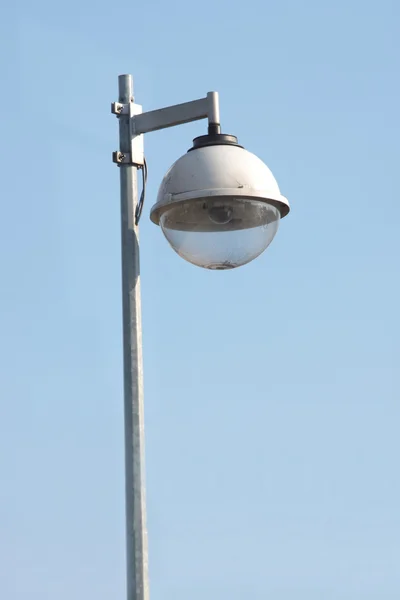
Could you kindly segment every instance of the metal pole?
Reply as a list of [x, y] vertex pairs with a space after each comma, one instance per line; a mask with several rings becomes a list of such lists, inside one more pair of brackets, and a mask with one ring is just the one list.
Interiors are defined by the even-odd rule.
[[[135, 209], [138, 200], [137, 183], [137, 167], [130, 164], [120, 164], [121, 219], [122, 273], [123, 319], [124, 390], [125, 444], [126, 513], [127, 596], [127, 600], [149, 600], [148, 573], [148, 557], [144, 473], [144, 416], [143, 393], [142, 340], [140, 286], [140, 270], [138, 228], [135, 224]], [[132, 146], [130, 124], [131, 114], [119, 116], [120, 153], [132, 153]], [[133, 106], [133, 84], [131, 75], [120, 75], [119, 80], [119, 102]]]

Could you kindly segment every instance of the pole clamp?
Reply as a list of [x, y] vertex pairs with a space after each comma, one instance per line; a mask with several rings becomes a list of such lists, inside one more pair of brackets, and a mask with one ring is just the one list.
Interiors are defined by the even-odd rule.
[[140, 162], [140, 158], [136, 161], [131, 159], [131, 153], [118, 151], [114, 151], [112, 154], [112, 161], [119, 166], [122, 165], [126, 165], [135, 166], [139, 168], [143, 166], [143, 162]]
[[111, 104], [111, 110], [112, 114], [114, 114], [118, 116], [123, 115], [129, 115], [130, 113], [130, 106], [129, 104], [125, 104], [118, 102], [114, 102], [112, 103]]
[[144, 166], [144, 158], [143, 135], [134, 133], [134, 116], [142, 113], [142, 106], [132, 102], [128, 103], [115, 102], [111, 103], [111, 112], [118, 117], [124, 117], [120, 122], [120, 129], [122, 126], [123, 135], [130, 138], [130, 143], [122, 147], [130, 147], [130, 152], [117, 151], [112, 154], [113, 162], [118, 165], [126, 165], [135, 166], [139, 168]]

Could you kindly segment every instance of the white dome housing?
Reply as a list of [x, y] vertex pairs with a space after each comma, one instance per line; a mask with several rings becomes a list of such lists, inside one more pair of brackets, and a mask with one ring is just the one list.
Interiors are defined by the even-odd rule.
[[281, 195], [278, 185], [269, 168], [258, 158], [238, 145], [235, 136], [216, 134], [195, 138], [193, 148], [173, 164], [164, 177], [158, 192], [157, 201], [151, 211], [151, 221], [160, 225], [169, 243], [178, 254], [193, 264], [210, 269], [229, 269], [246, 264], [262, 253], [268, 246], [276, 234], [280, 219], [287, 215], [290, 209], [287, 199]]

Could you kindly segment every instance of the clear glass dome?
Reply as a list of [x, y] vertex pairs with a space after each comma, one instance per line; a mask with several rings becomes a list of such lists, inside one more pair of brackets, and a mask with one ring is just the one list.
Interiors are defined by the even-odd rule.
[[224, 199], [220, 197], [215, 199], [200, 199], [174, 204], [164, 210], [160, 218], [160, 226], [171, 247], [183, 258], [193, 264], [204, 268], [218, 270], [231, 269], [248, 263], [261, 254], [273, 240], [279, 225], [280, 213], [277, 208], [264, 202], [244, 197]]

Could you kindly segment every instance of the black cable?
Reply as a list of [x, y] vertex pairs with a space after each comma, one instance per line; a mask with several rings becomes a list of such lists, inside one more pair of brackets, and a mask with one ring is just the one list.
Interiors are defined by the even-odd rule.
[[137, 226], [139, 222], [143, 208], [144, 203], [145, 199], [147, 179], [147, 175], [148, 173], [146, 160], [144, 158], [144, 163], [142, 167], [142, 189], [139, 201], [136, 207], [135, 214], [135, 225]]

